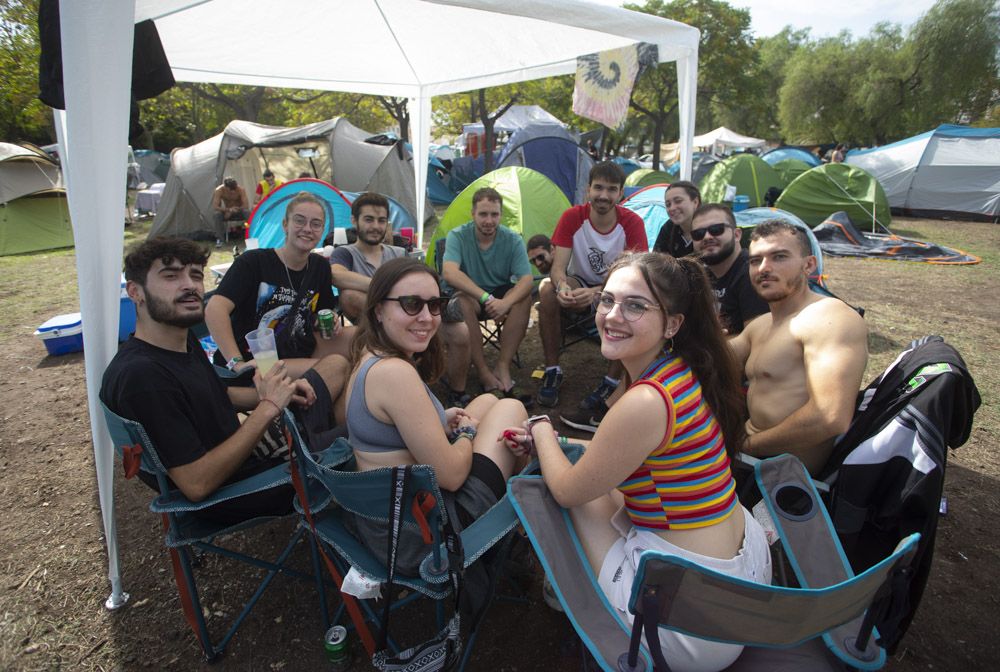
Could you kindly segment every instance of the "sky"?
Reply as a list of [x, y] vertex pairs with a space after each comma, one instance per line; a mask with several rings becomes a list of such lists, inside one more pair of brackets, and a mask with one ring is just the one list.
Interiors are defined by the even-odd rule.
[[[846, 28], [856, 38], [865, 36], [875, 24], [881, 21], [887, 21], [907, 27], [914, 23], [933, 6], [935, 0], [856, 0], [852, 2], [834, 2], [830, 0], [726, 0], [733, 6], [750, 10], [753, 34], [757, 37], [766, 37], [777, 33], [786, 25], [792, 25], [795, 29], [810, 28], [810, 35], [814, 38], [834, 36]], [[596, 0], [604, 4], [623, 5], [622, 0]], [[631, 0], [640, 5], [643, 0]]]

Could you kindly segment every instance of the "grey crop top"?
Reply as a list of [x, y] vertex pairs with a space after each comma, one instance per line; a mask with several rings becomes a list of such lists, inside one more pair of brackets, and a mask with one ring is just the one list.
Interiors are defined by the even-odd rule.
[[[383, 357], [373, 356], [360, 366], [352, 388], [347, 410], [348, 439], [353, 449], [364, 452], [389, 452], [397, 450], [405, 450], [406, 446], [400, 434], [395, 426], [381, 421], [372, 415], [365, 400], [366, 378], [371, 367]], [[437, 411], [443, 427], [447, 425], [443, 406], [433, 394], [428, 386], [424, 384], [426, 391]]]

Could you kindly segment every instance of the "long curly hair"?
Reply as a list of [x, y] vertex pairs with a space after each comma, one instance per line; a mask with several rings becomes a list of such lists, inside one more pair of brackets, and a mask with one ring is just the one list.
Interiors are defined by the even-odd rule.
[[416, 273], [426, 273], [440, 286], [438, 273], [415, 258], [401, 257], [387, 261], [378, 268], [371, 280], [368, 290], [366, 303], [350, 350], [352, 369], [357, 367], [366, 351], [381, 356], [398, 357], [412, 363], [425, 383], [432, 384], [437, 381], [444, 369], [444, 357], [440, 334], [435, 333], [425, 351], [415, 353], [411, 360], [388, 336], [383, 326], [378, 320], [376, 314], [376, 307], [388, 297], [396, 284], [405, 276]]
[[715, 298], [703, 265], [695, 259], [674, 257], [654, 252], [623, 254], [610, 268], [608, 277], [617, 270], [628, 267], [637, 268], [661, 308], [671, 314], [684, 316], [682, 324], [674, 336], [671, 351], [686, 362], [701, 385], [703, 398], [712, 410], [723, 432], [727, 451], [731, 456], [742, 447], [746, 437], [744, 418], [745, 401], [741, 388], [741, 372], [725, 338], [715, 305]]

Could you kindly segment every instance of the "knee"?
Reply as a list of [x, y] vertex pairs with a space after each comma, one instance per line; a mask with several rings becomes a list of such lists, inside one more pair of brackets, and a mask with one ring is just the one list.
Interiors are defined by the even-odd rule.
[[350, 369], [350, 362], [346, 357], [340, 354], [330, 354], [320, 359], [312, 368], [326, 381], [335, 380], [343, 381], [347, 379]]
[[357, 323], [359, 320], [366, 304], [367, 297], [366, 293], [357, 290], [345, 289], [340, 291], [340, 305], [343, 312], [351, 321]]

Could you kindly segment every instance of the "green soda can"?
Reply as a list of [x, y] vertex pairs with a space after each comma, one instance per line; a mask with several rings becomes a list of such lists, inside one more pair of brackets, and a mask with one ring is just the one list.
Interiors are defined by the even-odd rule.
[[348, 643], [347, 631], [345, 627], [337, 625], [330, 628], [326, 633], [324, 640], [324, 645], [327, 658], [329, 662], [333, 665], [332, 669], [337, 670], [345, 670], [349, 669], [350, 659]]
[[333, 310], [328, 309], [322, 309], [317, 314], [318, 324], [321, 337], [327, 340], [333, 339], [334, 334], [334, 322], [335, 318]]

